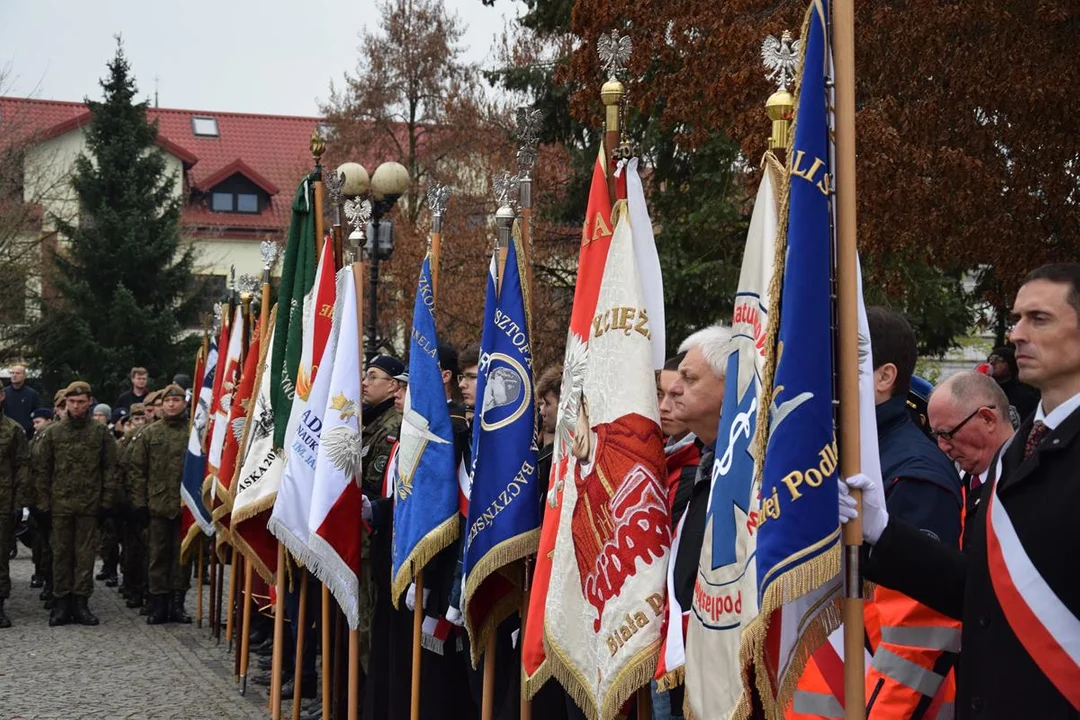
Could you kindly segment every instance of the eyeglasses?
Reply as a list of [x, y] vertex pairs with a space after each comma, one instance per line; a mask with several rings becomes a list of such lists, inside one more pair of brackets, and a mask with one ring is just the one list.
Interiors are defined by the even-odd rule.
[[368, 370], [364, 375], [364, 379], [369, 382], [374, 382], [378, 380], [393, 380], [396, 379], [388, 375], [382, 375], [377, 372], [373, 370]]
[[478, 379], [478, 373], [463, 373], [456, 376], [459, 383], [466, 381], [466, 380], [475, 381]]
[[988, 406], [981, 406], [977, 408], [954, 427], [950, 430], [931, 430], [930, 434], [936, 440], [940, 440], [951, 441], [954, 436], [972, 419], [983, 409], [997, 409], [993, 404]]

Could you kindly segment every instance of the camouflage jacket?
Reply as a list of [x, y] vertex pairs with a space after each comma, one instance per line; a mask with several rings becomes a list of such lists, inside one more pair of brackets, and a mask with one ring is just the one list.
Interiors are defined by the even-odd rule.
[[383, 481], [387, 463], [393, 446], [399, 437], [402, 415], [393, 406], [392, 400], [367, 410], [363, 414], [364, 425], [362, 432], [362, 490], [371, 497], [382, 497]]
[[9, 514], [25, 504], [28, 490], [29, 463], [30, 459], [28, 439], [21, 425], [7, 416], [0, 414], [0, 513]]
[[148, 508], [151, 516], [173, 519], [180, 514], [181, 497], [180, 493], [188, 436], [188, 421], [183, 415], [176, 418], [167, 418], [149, 425], [133, 439], [127, 461], [127, 470], [130, 503], [133, 509]]
[[36, 445], [33, 455], [33, 471], [41, 509], [49, 511], [58, 516], [92, 516], [111, 509], [115, 492], [117, 455], [116, 442], [107, 426], [85, 418], [77, 422], [68, 418], [53, 424]]

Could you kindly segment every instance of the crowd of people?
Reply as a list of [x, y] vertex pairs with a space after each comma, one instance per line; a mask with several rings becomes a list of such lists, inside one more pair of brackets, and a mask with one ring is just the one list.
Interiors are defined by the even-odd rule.
[[[857, 516], [848, 486], [863, 490], [862, 527], [868, 549], [865, 575], [876, 583], [866, 609], [868, 718], [961, 716], [1075, 718], [1074, 689], [1061, 685], [1069, 674], [1047, 669], [1045, 648], [1024, 634], [1044, 629], [1074, 652], [1080, 596], [1071, 554], [1071, 514], [1080, 490], [1075, 480], [1080, 420], [1080, 265], [1050, 265], [1032, 272], [1017, 295], [1009, 346], [994, 349], [984, 367], [950, 375], [927, 396], [916, 373], [917, 339], [902, 314], [880, 307], [868, 308], [881, 477], [858, 475], [840, 483], [840, 522]], [[132, 369], [132, 388], [111, 407], [92, 404], [92, 387], [78, 380], [56, 394], [52, 409], [40, 408], [20, 366], [4, 391], [0, 432], [0, 499], [12, 512], [0, 514], [0, 628], [10, 625], [2, 604], [11, 592], [7, 558], [24, 507], [35, 524], [33, 585], [51, 610], [50, 625], [98, 623], [89, 608], [96, 554], [104, 561], [98, 580], [122, 587], [132, 608], [143, 607], [149, 623], [190, 622], [183, 605], [192, 570], [179, 562], [180, 481], [187, 436], [187, 390], [176, 382], [151, 394], [144, 368]], [[408, 375], [402, 359], [383, 354], [370, 359], [363, 372], [362, 488], [370, 539], [362, 565], [361, 627], [365, 632], [363, 718], [404, 718], [409, 716], [413, 610], [418, 602], [434, 623], [425, 630], [422, 717], [444, 717], [447, 706], [459, 717], [479, 717], [484, 663], [473, 669], [461, 615], [461, 543], [450, 546], [427, 566], [422, 597], [411, 588], [400, 608], [390, 598], [393, 507], [384, 486], [400, 430]], [[672, 530], [682, 521], [673, 585], [680, 606], [690, 608], [707, 518], [706, 512], [731, 339], [730, 328], [714, 324], [687, 337], [657, 375], [656, 396], [667, 445], [666, 492]], [[441, 346], [438, 355], [459, 458], [467, 457], [480, 367], [478, 348]], [[496, 645], [496, 718], [518, 717], [518, 619], [500, 626]], [[535, 374], [541, 477], [549, 477], [562, 373], [557, 364]], [[789, 714], [791, 718], [843, 717], [816, 654], [799, 682]], [[1012, 592], [1003, 591], [998, 571], [1002, 525], [991, 505], [1006, 513], [1014, 554], [1017, 547], [1038, 579]], [[534, 717], [581, 718], [581, 710], [551, 681], [534, 700]], [[682, 717], [681, 687], [658, 693], [654, 684], [652, 716], [661, 720]], [[316, 696], [315, 632], [299, 667], [304, 697]], [[272, 640], [264, 622], [254, 624], [257, 667], [268, 671]], [[1039, 612], [1048, 591], [1058, 604], [1051, 619]], [[297, 618], [299, 601], [291, 590], [286, 613]], [[285, 663], [285, 694], [291, 693], [294, 669]], [[318, 620], [317, 594], [306, 616]], [[317, 703], [303, 717], [321, 717]], [[252, 680], [269, 685], [269, 672]]]

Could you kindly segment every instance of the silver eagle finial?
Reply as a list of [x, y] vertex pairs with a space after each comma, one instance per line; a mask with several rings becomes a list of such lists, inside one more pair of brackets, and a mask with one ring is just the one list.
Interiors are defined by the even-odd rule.
[[621, 36], [618, 30], [613, 30], [609, 33], [600, 35], [597, 41], [597, 49], [598, 55], [605, 72], [612, 78], [617, 78], [624, 73], [632, 51], [632, 42], [630, 36]]
[[508, 207], [513, 208], [518, 181], [517, 177], [508, 171], [503, 171], [493, 175], [492, 181], [494, 195], [499, 208]]
[[253, 275], [249, 274], [241, 274], [237, 281], [237, 287], [241, 293], [253, 293], [259, 286], [259, 279]]
[[263, 262], [263, 266], [264, 272], [269, 272], [273, 267], [278, 255], [278, 247], [272, 240], [263, 240], [260, 244], [260, 252]]
[[336, 207], [342, 202], [342, 191], [345, 180], [344, 175], [337, 170], [332, 171], [324, 171], [324, 178], [323, 182], [329, 196], [331, 204]]
[[440, 217], [444, 215], [447, 205], [452, 193], [450, 187], [444, 184], [433, 181], [427, 185], [427, 204], [433, 216]]
[[788, 83], [794, 80], [798, 71], [800, 60], [800, 40], [793, 40], [791, 32], [785, 29], [780, 39], [770, 35], [766, 37], [761, 46], [761, 57], [764, 65], [769, 71], [766, 75], [767, 79], [774, 81], [777, 85], [778, 90], [787, 90]]

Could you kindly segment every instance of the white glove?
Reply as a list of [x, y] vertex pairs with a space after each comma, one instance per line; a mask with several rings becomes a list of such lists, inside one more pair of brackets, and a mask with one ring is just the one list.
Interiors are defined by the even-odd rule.
[[372, 513], [372, 507], [370, 499], [366, 495], [362, 495], [362, 518], [364, 522], [370, 525], [373, 516]]
[[[416, 602], [415, 597], [415, 582], [409, 586], [405, 599], [406, 605], [410, 611], [414, 611]], [[426, 609], [426, 605], [431, 592], [431, 590], [425, 587], [423, 594], [422, 609]]]
[[883, 488], [881, 481], [861, 473], [845, 479], [846, 487], [840, 483], [839, 511], [842, 524], [858, 516], [854, 499], [848, 491], [849, 488], [862, 490], [862, 534], [865, 541], [871, 544], [878, 542], [888, 522], [888, 517]]
[[450, 622], [456, 626], [461, 627], [464, 625], [464, 618], [460, 610], [450, 605], [447, 609], [445, 616], [446, 620]]

